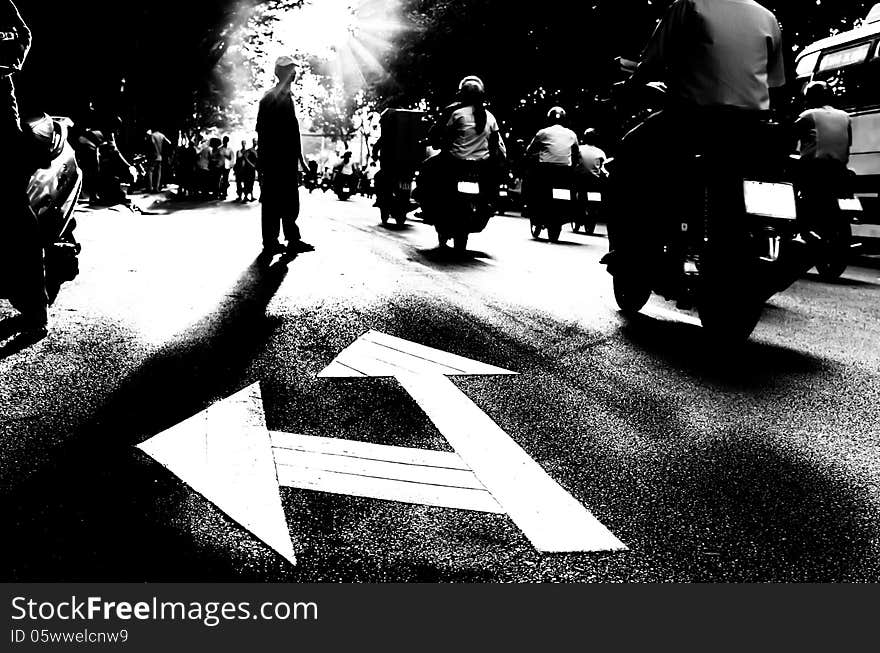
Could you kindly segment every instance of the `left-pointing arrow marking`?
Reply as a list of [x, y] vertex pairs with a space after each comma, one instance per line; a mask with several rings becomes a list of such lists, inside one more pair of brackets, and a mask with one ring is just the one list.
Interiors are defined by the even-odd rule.
[[259, 387], [255, 384], [143, 443], [138, 447], [177, 476], [290, 562], [297, 564], [279, 492], [279, 485]]

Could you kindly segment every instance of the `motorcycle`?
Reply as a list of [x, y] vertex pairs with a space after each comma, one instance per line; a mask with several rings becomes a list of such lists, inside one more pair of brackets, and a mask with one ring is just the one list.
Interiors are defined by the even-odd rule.
[[578, 209], [571, 223], [573, 233], [579, 233], [582, 228], [585, 235], [594, 235], [598, 221], [606, 219], [606, 198], [605, 187], [606, 177], [600, 180], [585, 172], [583, 177], [578, 183], [577, 189], [578, 201]]
[[333, 187], [335, 193], [340, 201], [347, 201], [355, 192], [357, 185], [357, 181], [355, 175], [345, 175], [341, 173], [337, 173], [334, 178]]
[[563, 225], [573, 221], [578, 211], [578, 203], [572, 167], [549, 165], [538, 165], [529, 175], [526, 181], [526, 193], [532, 238], [538, 240], [545, 229], [550, 242], [558, 244]]
[[381, 114], [380, 169], [375, 178], [376, 203], [380, 211], [381, 224], [386, 225], [393, 219], [399, 226], [405, 224], [408, 215], [415, 207], [413, 199], [415, 181], [419, 164], [425, 159], [425, 140], [427, 136], [427, 120], [424, 112], [412, 110], [388, 109]]
[[[667, 209], [676, 212], [675, 230], [664, 228], [641, 240], [640, 246], [618, 247], [627, 234], [616, 228], [611, 231], [611, 252], [602, 259], [613, 279], [614, 294], [621, 311], [631, 314], [641, 311], [655, 291], [684, 310], [696, 310], [705, 330], [713, 337], [730, 342], [748, 339], [758, 323], [768, 298], [786, 289], [812, 265], [812, 245], [801, 238], [791, 166], [781, 127], [768, 122], [754, 128], [763, 130], [753, 141], [764, 145], [764, 151], [756, 152], [744, 147], [742, 155], [705, 149], [685, 159], [676, 177], [682, 183], [667, 194], [677, 201]], [[622, 198], [638, 190], [620, 186], [626, 182], [618, 174], [613, 200], [612, 211], [623, 210]], [[649, 84], [652, 99], [665, 95], [665, 87]]]
[[466, 251], [470, 234], [483, 232], [494, 213], [487, 198], [490, 190], [480, 162], [468, 161], [448, 161], [449, 171], [449, 179], [443, 181], [452, 181], [447, 193], [444, 193], [445, 201], [441, 201], [435, 206], [422, 207], [428, 210], [430, 217], [429, 222], [435, 226], [440, 247], [446, 247], [452, 239], [455, 251], [462, 253]]
[[[27, 197], [32, 210], [36, 216], [43, 241], [46, 288], [50, 304], [54, 302], [63, 284], [75, 279], [79, 273], [78, 258], [82, 248], [73, 234], [76, 228], [75, 210], [83, 188], [83, 174], [76, 160], [73, 148], [68, 142], [68, 133], [73, 124], [68, 118], [55, 118], [45, 115], [25, 123], [27, 146], [33, 155], [35, 170], [30, 178], [27, 188]], [[0, 287], [0, 296], [13, 293], [4, 293]], [[6, 280], [0, 278], [0, 285]]]
[[[823, 244], [817, 255], [816, 268], [822, 280], [829, 283], [838, 280], [848, 268], [851, 255], [861, 247], [862, 243], [854, 241], [852, 224], [858, 223], [864, 213], [861, 201], [852, 193], [850, 181], [854, 174], [847, 170], [832, 163], [818, 162], [821, 168], [812, 175], [800, 181], [797, 195], [799, 211], [802, 221], [802, 230], [805, 236]], [[793, 155], [791, 160], [801, 163], [798, 156]]]

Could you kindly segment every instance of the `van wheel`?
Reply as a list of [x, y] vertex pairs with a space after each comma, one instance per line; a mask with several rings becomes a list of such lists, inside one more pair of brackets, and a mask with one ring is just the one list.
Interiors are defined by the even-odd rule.
[[635, 275], [627, 274], [616, 274], [613, 279], [614, 296], [619, 307], [625, 315], [633, 315], [642, 310], [650, 298], [652, 293], [650, 286], [645, 282], [635, 278]]

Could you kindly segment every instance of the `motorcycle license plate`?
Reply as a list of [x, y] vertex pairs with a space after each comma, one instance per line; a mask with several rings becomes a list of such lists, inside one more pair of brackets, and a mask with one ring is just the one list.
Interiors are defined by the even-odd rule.
[[773, 218], [792, 220], [797, 218], [796, 202], [794, 190], [792, 184], [763, 182], [750, 180], [744, 180], [744, 189], [745, 207], [748, 214]]
[[343, 193], [349, 193], [352, 191], [349, 188], [345, 187], [342, 190]]
[[844, 211], [849, 211], [862, 212], [863, 208], [861, 202], [858, 198], [852, 198], [848, 199], [839, 199], [839, 208]]
[[602, 194], [598, 192], [587, 192], [587, 198], [588, 202], [602, 202]]
[[458, 192], [469, 195], [480, 195], [480, 190], [479, 183], [475, 182], [460, 181], [458, 184]]
[[558, 200], [571, 201], [571, 191], [567, 189], [555, 189], [555, 187], [552, 191], [552, 195], [554, 200]]
[[502, 191], [499, 191], [499, 196], [502, 197], [506, 197], [508, 196], [508, 192], [504, 190], [500, 190]]

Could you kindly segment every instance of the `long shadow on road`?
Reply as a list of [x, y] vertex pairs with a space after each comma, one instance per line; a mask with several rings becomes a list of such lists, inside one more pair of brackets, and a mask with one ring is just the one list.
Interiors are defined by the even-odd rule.
[[[195, 520], [179, 506], [187, 501], [186, 490], [132, 446], [190, 416], [240, 388], [242, 375], [270, 337], [273, 328], [265, 309], [286, 276], [286, 266], [265, 267], [255, 263], [245, 271], [213, 311], [151, 357], [118, 387], [86, 424], [74, 425], [50, 463], [15, 488], [2, 502], [3, 527], [17, 536], [8, 539], [6, 577], [18, 580], [89, 580], [210, 578], [216, 573], [229, 578], [226, 556], [193, 551], [192, 533], [207, 524], [222, 530], [225, 521], [210, 506], [200, 505], [201, 515]], [[168, 551], [181, 552], [180, 556], [167, 556]]]

